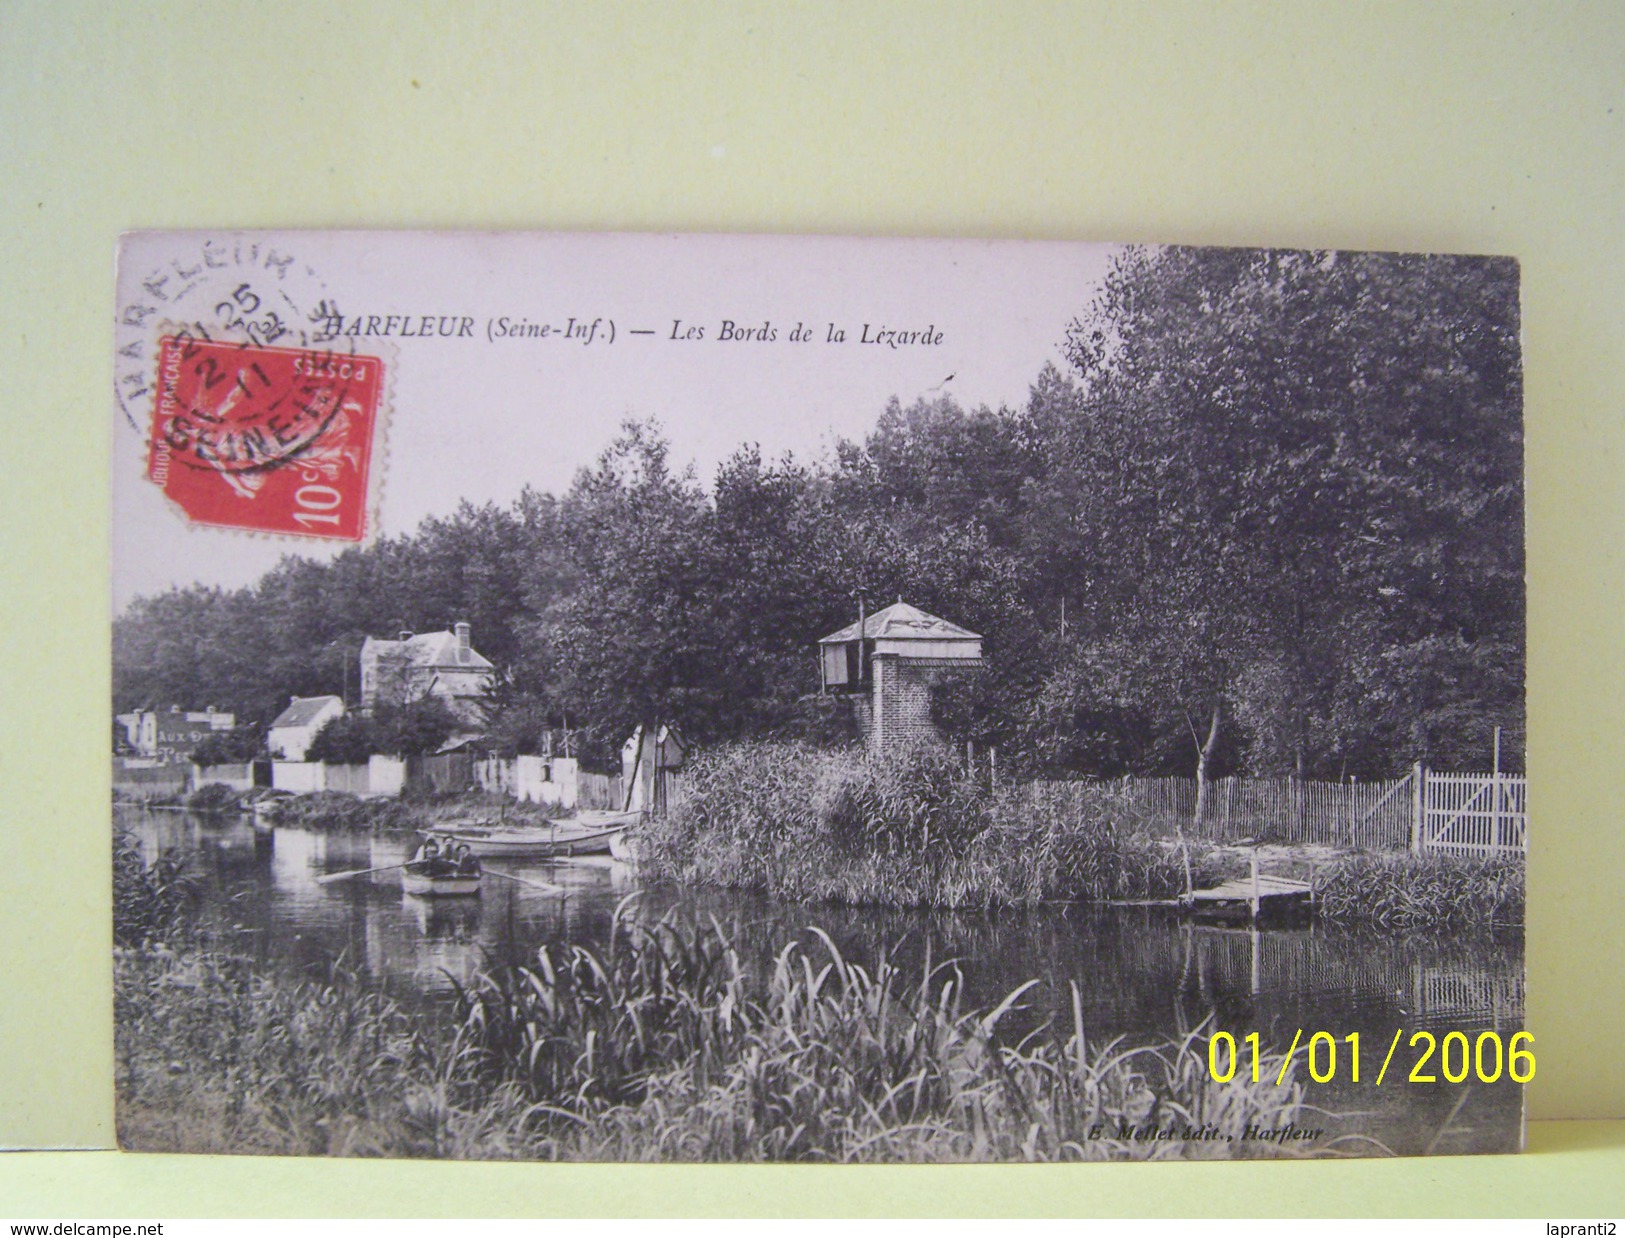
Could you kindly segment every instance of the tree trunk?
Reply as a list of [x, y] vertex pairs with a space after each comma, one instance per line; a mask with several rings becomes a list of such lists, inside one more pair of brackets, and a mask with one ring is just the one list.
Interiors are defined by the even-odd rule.
[[1207, 796], [1207, 770], [1217, 742], [1221, 719], [1221, 705], [1215, 702], [1212, 712], [1208, 732], [1204, 742], [1198, 748], [1198, 756], [1196, 774], [1196, 801], [1193, 816], [1193, 829], [1199, 830], [1204, 820]]
[[[1193, 831], [1200, 831], [1205, 815], [1207, 796], [1207, 771], [1217, 740], [1221, 717], [1221, 705], [1216, 702], [1213, 707], [1206, 740], [1197, 746], [1196, 797], [1193, 815]], [[1179, 838], [1187, 895], [1194, 889], [1187, 841], [1181, 829]]]

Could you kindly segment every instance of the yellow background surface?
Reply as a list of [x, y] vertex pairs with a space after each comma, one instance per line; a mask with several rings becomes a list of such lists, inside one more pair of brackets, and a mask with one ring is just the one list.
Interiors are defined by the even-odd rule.
[[[1532, 825], [1528, 1020], [1539, 1058], [1530, 1116], [1544, 1119], [1625, 1116], [1621, 780], [1625, 751], [1620, 550], [1625, 504], [1625, 6], [1463, 4], [316, 4], [116, 6], [0, 3], [0, 627], [7, 649], [0, 699], [0, 1145], [102, 1147], [112, 1141], [108, 892], [108, 465], [113, 246], [123, 229], [177, 227], [425, 227], [941, 235], [1505, 252], [1522, 259], [1527, 406]], [[1539, 1211], [1547, 1199], [1577, 1209], [1621, 1176], [1619, 1126], [1537, 1127], [1533, 1157], [1382, 1165], [861, 1171], [550, 1169], [39, 1155], [0, 1157], [0, 1213], [149, 1211], [228, 1212], [418, 1211], [937, 1211], [1213, 1210], [1241, 1182], [1260, 1189], [1251, 1209]]]

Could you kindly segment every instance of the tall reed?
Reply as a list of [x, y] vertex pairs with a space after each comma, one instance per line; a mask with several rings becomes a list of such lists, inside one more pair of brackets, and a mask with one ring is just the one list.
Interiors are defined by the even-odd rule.
[[114, 833], [112, 860], [113, 890], [113, 932], [116, 945], [131, 946], [176, 940], [189, 932], [197, 904], [197, 878], [183, 861], [164, 855], [146, 863], [132, 834], [122, 829]]
[[1017, 987], [992, 1009], [971, 1009], [956, 964], [905, 965], [888, 949], [866, 964], [847, 957], [823, 931], [813, 928], [753, 969], [715, 923], [643, 922], [618, 913], [609, 947], [601, 953], [575, 946], [542, 952], [534, 965], [493, 972], [462, 992], [451, 1011], [412, 1014], [339, 966], [322, 980], [297, 980], [228, 953], [149, 947], [119, 950], [115, 955], [119, 1140], [133, 1150], [503, 1158], [892, 1161], [1103, 1159], [1292, 1154], [1275, 1145], [1236, 1139], [1247, 1124], [1277, 1128], [1300, 1118], [1305, 1103], [1291, 1064], [1265, 1053], [1262, 1084], [1210, 1080], [1204, 1026], [1162, 1043], [1134, 1045], [1087, 1035], [1082, 992], [1073, 984], [1069, 1017], [1049, 1023], [1027, 1004], [1037, 981]]
[[1322, 917], [1338, 922], [1391, 930], [1483, 928], [1522, 926], [1524, 918], [1525, 866], [1522, 857], [1500, 857], [1488, 860], [1433, 853], [1422, 855], [1356, 855], [1346, 857], [1320, 875], [1316, 883], [1316, 903]]
[[[1247, 1125], [1281, 1126], [1299, 1115], [1303, 1095], [1288, 1066], [1284, 1085], [1274, 1085], [1281, 1058], [1268, 1062], [1268, 1084], [1214, 1084], [1208, 1076], [1205, 1037], [1197, 1031], [1165, 1044], [1137, 1047], [1088, 1041], [1080, 992], [1072, 987], [1072, 1025], [1009, 1032], [1036, 980], [1017, 988], [991, 1011], [968, 1010], [957, 966], [927, 964], [911, 976], [884, 950], [868, 968], [847, 958], [821, 929], [785, 946], [758, 984], [745, 978], [736, 952], [715, 923], [685, 929], [669, 920], [647, 927], [622, 919], [606, 958], [579, 946], [483, 982], [464, 995], [458, 1055], [490, 1084], [520, 1087], [531, 1102], [541, 1146], [551, 1154], [626, 1159], [731, 1160], [872, 1160], [1092, 1159], [1249, 1154], [1266, 1150], [1225, 1140]], [[1136, 1138], [1149, 1128], [1180, 1131], [1210, 1123], [1211, 1142]]]
[[[1180, 854], [1171, 844], [1137, 831], [1131, 806], [1109, 791], [1071, 803], [993, 794], [970, 778], [941, 747], [924, 746], [899, 758], [875, 759], [856, 749], [827, 750], [796, 743], [753, 742], [730, 745], [699, 754], [685, 773], [683, 797], [669, 817], [643, 825], [639, 850], [653, 875], [732, 887], [761, 889], [795, 898], [907, 906], [977, 907], [1027, 905], [1050, 899], [1169, 899], [1184, 888]], [[1198, 847], [1197, 867], [1214, 868], [1213, 849]]]
[[512, 1089], [478, 1089], [449, 1071], [448, 1031], [405, 1010], [340, 966], [321, 981], [301, 981], [262, 971], [251, 960], [221, 952], [154, 948], [119, 950], [114, 957], [117, 1120], [120, 1146], [133, 1150], [319, 1155], [362, 1155], [513, 1158], [535, 1155], [522, 1098]]

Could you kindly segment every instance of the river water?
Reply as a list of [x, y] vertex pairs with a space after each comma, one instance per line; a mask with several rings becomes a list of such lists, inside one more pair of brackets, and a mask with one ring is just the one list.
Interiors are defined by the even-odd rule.
[[[114, 819], [131, 830], [147, 857], [186, 855], [201, 880], [206, 913], [237, 950], [271, 968], [319, 978], [337, 962], [374, 980], [410, 1007], [435, 1005], [492, 963], [529, 963], [542, 943], [603, 944], [622, 900], [637, 894], [634, 915], [713, 915], [748, 961], [764, 961], [791, 939], [813, 944], [808, 925], [822, 927], [848, 957], [868, 964], [883, 947], [903, 962], [958, 960], [972, 1002], [989, 1008], [1029, 978], [1041, 979], [1018, 1020], [1071, 1022], [1071, 984], [1078, 985], [1090, 1041], [1124, 1036], [1133, 1044], [1173, 1038], [1209, 1017], [1239, 1040], [1258, 1031], [1266, 1048], [1285, 1050], [1301, 1028], [1304, 1047], [1317, 1030], [1331, 1033], [1341, 1054], [1333, 1077], [1325, 1084], [1311, 1082], [1299, 1047], [1299, 1071], [1310, 1104], [1338, 1117], [1307, 1116], [1333, 1133], [1364, 1136], [1399, 1154], [1514, 1151], [1521, 1143], [1522, 1089], [1503, 1072], [1497, 1082], [1448, 1081], [1436, 1052], [1423, 1068], [1436, 1082], [1411, 1082], [1412, 1032], [1465, 1033], [1470, 1044], [1492, 1031], [1506, 1044], [1523, 1025], [1524, 979], [1522, 936], [1362, 935], [1317, 926], [1260, 930], [1199, 926], [1156, 908], [1048, 907], [1029, 912], [951, 913], [806, 904], [730, 891], [641, 885], [634, 871], [605, 856], [561, 862], [494, 860], [487, 869], [562, 887], [562, 894], [488, 875], [479, 897], [430, 899], [402, 893], [397, 871], [317, 885], [322, 875], [401, 863], [416, 838], [334, 833], [287, 827], [257, 831], [247, 817], [208, 817], [119, 806]], [[1398, 1028], [1403, 1039], [1381, 1087], [1372, 1084]], [[1350, 1033], [1360, 1034], [1361, 1083], [1350, 1080]], [[1350, 1153], [1382, 1150], [1352, 1139], [1339, 1146]]]

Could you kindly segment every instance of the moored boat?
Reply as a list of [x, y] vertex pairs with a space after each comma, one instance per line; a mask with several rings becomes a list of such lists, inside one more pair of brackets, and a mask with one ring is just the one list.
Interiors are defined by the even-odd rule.
[[610, 851], [612, 842], [639, 814], [587, 813], [543, 826], [505, 827], [468, 827], [439, 831], [456, 845], [466, 845], [477, 855], [483, 857], [538, 857], [604, 854]]
[[638, 859], [638, 841], [627, 830], [623, 829], [611, 837], [609, 846], [610, 854], [616, 859], [627, 864], [635, 864]]

